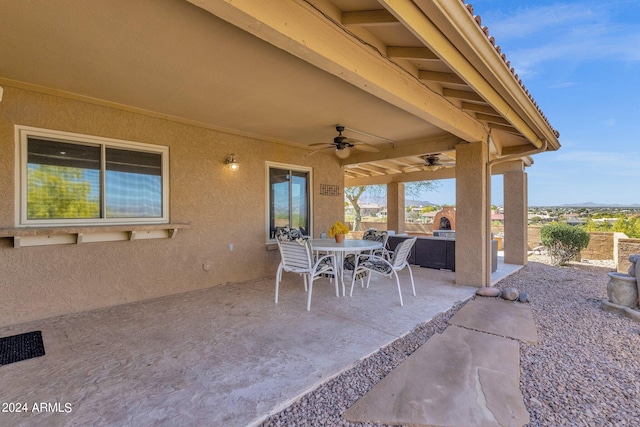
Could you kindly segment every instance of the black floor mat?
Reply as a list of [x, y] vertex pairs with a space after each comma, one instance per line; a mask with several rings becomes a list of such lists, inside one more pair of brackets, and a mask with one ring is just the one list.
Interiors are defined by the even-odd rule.
[[0, 365], [4, 365], [45, 355], [45, 351], [41, 331], [36, 331], [2, 338], [0, 338]]

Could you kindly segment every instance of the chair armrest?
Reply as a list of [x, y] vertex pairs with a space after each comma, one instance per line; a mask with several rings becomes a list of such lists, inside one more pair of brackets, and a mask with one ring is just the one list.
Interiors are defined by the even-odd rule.
[[335, 269], [337, 265], [336, 262], [336, 258], [334, 253], [330, 254], [324, 255], [318, 258], [314, 264], [313, 268], [314, 272], [320, 264], [321, 264], [326, 258], [334, 269]]

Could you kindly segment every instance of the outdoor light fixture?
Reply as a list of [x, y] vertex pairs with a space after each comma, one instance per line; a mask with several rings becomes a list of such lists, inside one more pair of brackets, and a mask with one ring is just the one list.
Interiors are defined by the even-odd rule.
[[336, 148], [335, 153], [337, 157], [341, 159], [345, 159], [350, 155], [350, 151], [351, 151], [349, 147], [346, 147], [342, 148]]
[[226, 159], [225, 163], [227, 168], [233, 171], [237, 171], [239, 168], [239, 164], [235, 159], [235, 158], [234, 154], [232, 154]]

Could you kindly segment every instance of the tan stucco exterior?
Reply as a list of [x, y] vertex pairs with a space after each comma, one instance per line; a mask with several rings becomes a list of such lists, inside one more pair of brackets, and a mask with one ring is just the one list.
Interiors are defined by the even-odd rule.
[[[170, 150], [170, 221], [189, 225], [180, 229], [175, 238], [136, 241], [110, 242], [14, 248], [11, 238], [0, 238], [0, 327], [42, 318], [214, 286], [228, 282], [239, 282], [272, 275], [279, 260], [277, 251], [267, 250], [265, 224], [266, 161], [309, 167], [313, 168], [314, 228], [317, 235], [343, 216], [343, 197], [318, 194], [321, 184], [337, 185], [342, 189], [342, 170], [334, 156], [320, 155], [304, 160], [306, 151], [287, 145], [266, 142], [164, 119], [31, 91], [5, 86], [0, 109], [0, 183], [3, 196], [0, 200], [0, 229], [15, 227], [15, 147], [14, 128], [16, 124], [168, 146]], [[232, 151], [240, 163], [240, 169], [234, 173], [224, 168], [224, 160]], [[233, 243], [233, 250], [229, 251], [229, 243]]]
[[[83, 0], [0, 1], [0, 57], [3, 61], [0, 79], [0, 217], [0, 326], [261, 277], [274, 273], [279, 256], [266, 242], [266, 161], [311, 168], [313, 183], [313, 233], [316, 237], [344, 215], [343, 186], [389, 184], [389, 228], [404, 231], [404, 182], [456, 178], [457, 212], [456, 283], [478, 286], [489, 285], [489, 221], [490, 175], [511, 170], [496, 162], [515, 161], [530, 167], [532, 154], [560, 148], [559, 137], [469, 6], [457, 1], [349, 1], [335, 0], [283, 2], [279, 0], [249, 1], [197, 0], [157, 2], [108, 1], [87, 5]], [[170, 222], [164, 230], [131, 228], [110, 230], [129, 241], [89, 243], [91, 228], [75, 227], [75, 244], [28, 246], [48, 241], [49, 234], [20, 227], [16, 232], [16, 125], [164, 146], [170, 149]], [[337, 158], [336, 132], [340, 123], [357, 144], [349, 158]], [[430, 154], [455, 163], [433, 172], [424, 162]], [[241, 168], [235, 174], [224, 168], [224, 160], [233, 152]], [[168, 238], [134, 240], [146, 233], [166, 233]], [[527, 239], [519, 220], [511, 224], [520, 240]], [[513, 196], [526, 199], [526, 180]], [[518, 200], [518, 208], [526, 207], [526, 200]]]

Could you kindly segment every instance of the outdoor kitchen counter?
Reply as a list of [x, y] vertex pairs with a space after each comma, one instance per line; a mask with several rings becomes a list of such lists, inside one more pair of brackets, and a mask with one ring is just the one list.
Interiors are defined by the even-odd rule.
[[[423, 267], [450, 270], [455, 272], [455, 238], [447, 237], [419, 236], [416, 241], [409, 258], [409, 263]], [[403, 240], [411, 236], [394, 236], [389, 237], [388, 245], [390, 250], [394, 250], [397, 245]], [[497, 241], [492, 239], [492, 272], [497, 269]]]

